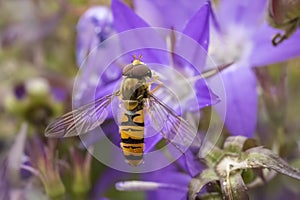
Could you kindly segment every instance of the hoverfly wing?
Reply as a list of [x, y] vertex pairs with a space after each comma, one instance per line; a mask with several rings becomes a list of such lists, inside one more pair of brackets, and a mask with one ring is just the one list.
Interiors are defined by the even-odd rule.
[[115, 96], [118, 96], [119, 92], [118, 91], [114, 93], [103, 97], [98, 99], [94, 102], [90, 103], [63, 115], [55, 120], [46, 127], [45, 132], [45, 137], [54, 137], [56, 138], [77, 136], [88, 132], [89, 131], [94, 129], [103, 123], [107, 116], [106, 108], [112, 101]]
[[195, 139], [197, 135], [197, 129], [195, 128], [184, 119], [181, 117], [171, 108], [158, 99], [155, 95], [149, 94], [148, 111], [152, 121], [154, 125], [160, 132], [164, 138], [178, 149], [183, 154], [189, 146], [191, 146]]

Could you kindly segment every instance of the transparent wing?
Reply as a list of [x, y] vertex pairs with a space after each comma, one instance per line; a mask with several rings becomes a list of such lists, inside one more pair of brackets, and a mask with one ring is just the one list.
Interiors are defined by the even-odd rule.
[[70, 112], [65, 114], [49, 124], [45, 130], [45, 137], [68, 137], [75, 136], [86, 133], [89, 131], [94, 129], [103, 123], [107, 116], [107, 112], [106, 109], [108, 105], [112, 102], [113, 98], [119, 94], [118, 90], [117, 92], [103, 97], [98, 99], [94, 102], [90, 103]]
[[148, 105], [149, 105], [147, 111], [148, 111], [152, 121], [154, 123], [155, 129], [159, 130], [159, 131], [165, 139], [176, 147], [180, 152], [184, 153], [188, 147], [192, 145], [195, 139], [197, 135], [197, 129], [191, 125], [185, 120], [181, 117], [171, 108], [165, 104], [156, 97], [154, 95], [150, 94]]

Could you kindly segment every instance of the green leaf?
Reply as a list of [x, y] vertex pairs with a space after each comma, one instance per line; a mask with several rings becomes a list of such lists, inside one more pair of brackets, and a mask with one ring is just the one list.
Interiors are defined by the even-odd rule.
[[219, 178], [216, 174], [212, 169], [205, 169], [204, 171], [197, 176], [192, 179], [189, 184], [188, 189], [188, 193], [189, 199], [196, 199], [197, 195], [198, 191], [199, 193], [203, 187], [210, 182], [219, 180]]
[[205, 194], [200, 196], [201, 197], [197, 197], [198, 199], [203, 200], [223, 200], [222, 195], [220, 193], [216, 192], [212, 192], [212, 193]]
[[240, 153], [243, 151], [253, 147], [257, 146], [256, 142], [254, 139], [245, 137], [243, 136], [231, 136], [227, 138], [226, 139], [224, 143], [223, 148], [227, 151], [234, 153]]
[[292, 167], [285, 161], [273, 152], [271, 150], [261, 147], [255, 147], [257, 148], [253, 148], [246, 151], [246, 167], [249, 168], [265, 168], [272, 169], [278, 172], [297, 179], [300, 179], [300, 171], [297, 169]]
[[221, 179], [221, 185], [223, 193], [223, 194], [225, 197], [225, 199], [234, 200], [248, 200], [249, 198], [247, 192], [247, 188], [240, 173], [232, 173], [234, 174], [230, 174], [226, 179]]

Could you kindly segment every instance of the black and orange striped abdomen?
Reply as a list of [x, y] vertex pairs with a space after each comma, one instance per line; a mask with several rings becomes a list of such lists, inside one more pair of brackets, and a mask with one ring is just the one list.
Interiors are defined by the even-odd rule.
[[143, 160], [144, 144], [144, 118], [143, 103], [141, 102], [137, 103], [131, 111], [131, 109], [126, 102], [123, 103], [127, 105], [124, 107], [128, 109], [122, 115], [120, 128], [121, 141], [120, 145], [123, 151], [123, 153], [126, 159], [126, 162], [133, 166], [137, 166], [141, 164]]

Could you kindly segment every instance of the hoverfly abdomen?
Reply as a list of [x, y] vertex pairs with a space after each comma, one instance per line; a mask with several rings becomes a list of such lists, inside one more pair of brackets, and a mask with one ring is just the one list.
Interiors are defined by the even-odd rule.
[[[144, 114], [142, 102], [139, 102], [136, 107], [132, 110], [128, 111], [130, 110], [124, 112], [122, 117], [120, 127], [121, 143], [120, 145], [123, 151], [123, 153], [126, 159], [126, 162], [130, 164], [131, 165], [136, 166], [141, 164], [143, 159], [144, 145]], [[124, 101], [124, 104], [130, 104], [126, 101]]]

